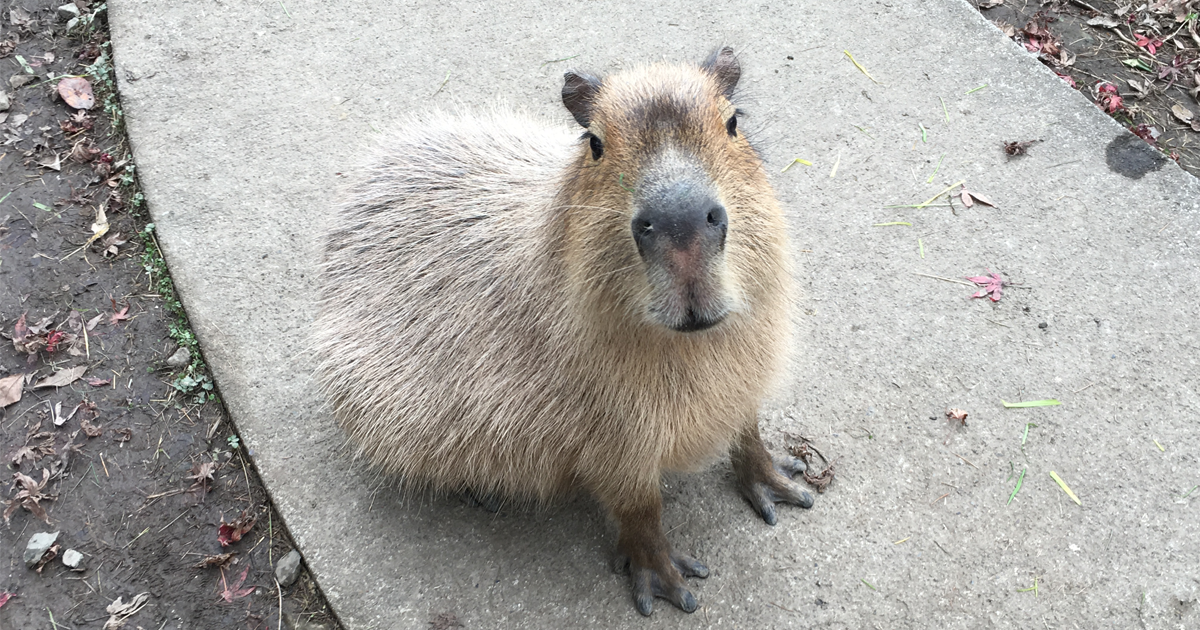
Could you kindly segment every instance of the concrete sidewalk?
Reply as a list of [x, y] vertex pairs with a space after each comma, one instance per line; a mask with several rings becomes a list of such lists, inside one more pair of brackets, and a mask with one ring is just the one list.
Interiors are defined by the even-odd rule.
[[[1125, 131], [958, 0], [779, 3], [724, 8], [714, 3], [525, 2], [335, 3], [306, 0], [252, 3], [171, 3], [113, 0], [109, 6], [121, 92], [139, 172], [168, 262], [230, 412], [307, 562], [347, 628], [422, 628], [437, 613], [452, 612], [469, 627], [779, 628], [1197, 627], [1200, 623], [1200, 491], [1181, 497], [1200, 480], [1198, 339], [1200, 256], [1200, 184]], [[743, 66], [745, 126], [757, 141], [789, 217], [801, 285], [798, 358], [784, 390], [763, 413], [764, 437], [776, 450], [803, 434], [837, 462], [838, 478], [810, 511], [781, 508], [779, 526], [767, 527], [736, 494], [727, 462], [703, 474], [667, 480], [664, 525], [678, 548], [705, 561], [715, 572], [693, 586], [703, 609], [688, 617], [661, 600], [649, 621], [634, 612], [627, 578], [607, 571], [616, 529], [586, 498], [539, 512], [488, 513], [451, 499], [406, 503], [343, 458], [341, 433], [321, 407], [303, 345], [313, 317], [319, 238], [341, 179], [376, 132], [410, 111], [506, 101], [552, 119], [570, 120], [558, 97], [564, 68], [605, 72], [649, 59], [698, 60], [723, 41], [738, 46]], [[960, 179], [999, 206], [884, 208], [921, 202]], [[1015, 282], [999, 303], [969, 299], [973, 288], [949, 282], [987, 269]], [[1042, 139], [1026, 158], [1006, 160], [1002, 141]], [[1000, 401], [1059, 398], [1059, 407], [1005, 410]], [[970, 411], [967, 427], [950, 435], [946, 407]], [[1083, 501], [1077, 507], [1048, 475], [1055, 470]], [[878, 83], [859, 71], [842, 52], [850, 51]], [[779, 172], [797, 156], [815, 163]], [[1022, 470], [1024, 486], [1007, 505]]]

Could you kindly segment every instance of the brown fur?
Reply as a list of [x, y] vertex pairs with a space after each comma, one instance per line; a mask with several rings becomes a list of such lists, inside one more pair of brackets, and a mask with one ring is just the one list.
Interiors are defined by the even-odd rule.
[[[577, 131], [508, 113], [426, 117], [411, 120], [389, 138], [335, 216], [324, 271], [324, 304], [315, 326], [322, 387], [358, 452], [389, 474], [433, 488], [545, 500], [579, 487], [592, 491], [622, 521], [622, 550], [629, 555], [660, 555], [655, 544], [667, 545], [659, 526], [659, 479], [664, 470], [695, 470], [740, 441], [758, 464], [771, 461], [758, 440], [756, 412], [789, 347], [789, 271], [783, 219], [759, 159], [742, 134], [730, 138], [724, 124], [733, 111], [719, 77], [697, 66], [651, 65], [605, 78], [592, 110], [589, 130], [603, 137], [605, 158], [596, 161]], [[650, 312], [654, 289], [630, 235], [631, 191], [654, 172], [648, 160], [671, 145], [697, 155], [729, 217], [724, 259], [714, 272], [733, 309], [725, 321], [703, 332], [679, 333], [664, 327]], [[667, 113], [684, 124], [657, 124]]]

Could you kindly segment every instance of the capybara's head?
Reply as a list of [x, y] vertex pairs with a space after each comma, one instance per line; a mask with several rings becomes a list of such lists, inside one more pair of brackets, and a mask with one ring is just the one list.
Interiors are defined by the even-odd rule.
[[763, 269], [763, 249], [778, 241], [777, 208], [755, 152], [738, 126], [739, 111], [731, 102], [742, 70], [731, 48], [721, 48], [700, 65], [655, 65], [598, 78], [574, 72], [566, 73], [562, 102], [586, 131], [581, 137], [579, 161], [565, 187], [570, 194], [568, 239], [584, 242], [586, 254], [576, 255], [581, 279], [615, 291], [616, 301], [661, 326], [679, 332], [703, 331], [718, 325], [732, 314], [748, 308], [747, 294], [762, 273], [775, 274], [775, 269]]

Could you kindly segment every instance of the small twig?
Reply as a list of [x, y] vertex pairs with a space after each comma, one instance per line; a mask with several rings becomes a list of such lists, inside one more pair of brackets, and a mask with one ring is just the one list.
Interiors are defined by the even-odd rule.
[[945, 498], [948, 497], [950, 493], [945, 493], [930, 503], [932, 505]]
[[158, 533], [162, 533], [164, 531], [188, 512], [191, 509], [189, 508], [176, 517], [170, 522], [159, 530], [158, 529]]
[[106, 474], [106, 477], [110, 477], [109, 472], [107, 469], [107, 467], [103, 457], [103, 452], [99, 453], [99, 457], [101, 461]]
[[1072, 394], [1076, 394], [1081, 392], [1091, 387], [1096, 383], [1094, 382], [1090, 382], [1089, 384], [1079, 389], [1072, 392]]
[[794, 610], [783, 606], [774, 602], [767, 602], [770, 604], [785, 611], [798, 614], [802, 614], [802, 612], [798, 610]]
[[977, 285], [961, 280], [954, 279], [917, 272], [910, 272], [916, 275], [926, 277], [943, 281], [967, 285], [968, 286], [974, 287]]
[[931, 538], [935, 545], [939, 547], [942, 551], [948, 555], [952, 555], [942, 547], [936, 540], [936, 539]]
[[127, 548], [131, 545], [138, 539], [145, 534], [149, 532], [150, 528], [147, 527], [122, 548]]
[[281, 630], [282, 624], [282, 591], [281, 586], [277, 579], [273, 577], [277, 588], [279, 611], [277, 627], [277, 630]]
[[979, 467], [969, 460], [968, 460], [960, 455], [956, 454], [955, 455], [973, 467], [974, 467], [978, 469]]
[[431, 96], [431, 98], [441, 92], [445, 85], [447, 84], [450, 77], [451, 73], [452, 72], [448, 71], [445, 78], [438, 88]]
[[1096, 9], [1082, 0], [1070, 0], [1072, 3], [1089, 10], [1095, 13], [1103, 13]]
[[991, 320], [987, 318], [983, 318], [986, 320], [985, 321], [1008, 328], [1012, 328], [1011, 327], [1005, 324]]

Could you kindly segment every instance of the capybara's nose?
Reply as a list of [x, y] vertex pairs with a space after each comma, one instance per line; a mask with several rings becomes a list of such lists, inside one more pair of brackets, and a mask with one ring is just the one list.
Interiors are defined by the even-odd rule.
[[660, 195], [644, 204], [631, 220], [631, 229], [640, 254], [644, 257], [653, 252], [660, 252], [668, 245], [673, 249], [687, 249], [698, 243], [704, 251], [714, 252], [723, 249], [728, 228], [728, 218], [725, 208], [709, 193], [686, 181], [681, 181], [672, 185]]

